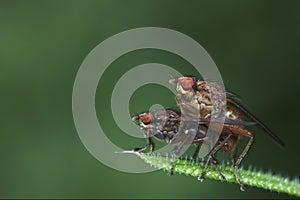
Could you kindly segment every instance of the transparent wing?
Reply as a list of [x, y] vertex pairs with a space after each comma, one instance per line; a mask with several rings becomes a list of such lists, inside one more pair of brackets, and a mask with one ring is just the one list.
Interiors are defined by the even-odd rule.
[[245, 108], [232, 98], [230, 97], [228, 97], [227, 100], [227, 104], [234, 109], [243, 114], [243, 116], [251, 120], [257, 124], [264, 132], [265, 133], [276, 142], [280, 145], [283, 146], [284, 146], [284, 142], [273, 132], [263, 123], [256, 117], [252, 114]]

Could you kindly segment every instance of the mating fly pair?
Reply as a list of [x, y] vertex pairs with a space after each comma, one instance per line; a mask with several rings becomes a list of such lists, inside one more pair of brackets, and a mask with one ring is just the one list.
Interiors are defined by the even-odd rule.
[[[133, 151], [139, 152], [150, 148], [150, 153], [154, 151], [154, 144], [151, 138], [153, 136], [175, 145], [174, 152], [175, 156], [180, 153], [183, 147], [190, 144], [197, 144], [193, 158], [197, 157], [201, 144], [206, 143], [210, 143], [214, 136], [206, 133], [208, 133], [208, 128], [221, 132], [217, 136], [216, 141], [209, 152], [206, 164], [201, 174], [198, 179], [203, 180], [205, 176], [207, 169], [210, 164], [217, 170], [222, 178], [226, 180], [225, 176], [218, 170], [215, 156], [218, 151], [222, 150], [226, 152], [232, 152], [233, 163], [235, 168], [235, 173], [237, 181], [240, 185], [243, 191], [244, 187], [240, 180], [238, 169], [242, 161], [249, 151], [254, 141], [254, 134], [246, 129], [244, 126], [257, 125], [276, 142], [282, 146], [284, 145], [281, 139], [277, 136], [259, 120], [236, 101], [235, 96], [228, 92], [225, 93], [221, 86], [215, 82], [203, 81], [197, 81], [192, 77], [180, 77], [169, 82], [176, 84], [177, 93], [176, 98], [177, 103], [180, 108], [181, 113], [175, 111], [171, 109], [161, 110], [154, 112], [146, 112], [134, 117], [134, 121], [139, 121], [141, 129], [147, 141], [146, 146], [133, 149]], [[242, 152], [236, 160], [236, 147], [241, 136], [249, 137], [249, 141]], [[223, 123], [218, 121], [219, 117], [223, 117]], [[175, 166], [174, 164], [170, 174], [172, 174]]]

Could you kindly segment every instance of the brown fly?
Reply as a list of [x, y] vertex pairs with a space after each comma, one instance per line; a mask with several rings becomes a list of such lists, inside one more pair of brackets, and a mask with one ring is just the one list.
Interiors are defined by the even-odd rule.
[[[174, 79], [169, 82], [177, 84], [177, 92], [176, 99], [181, 111], [185, 112], [185, 114], [192, 114], [199, 117], [200, 121], [220, 116], [225, 116], [225, 123], [210, 123], [210, 126], [218, 128], [222, 130], [218, 143], [214, 146], [209, 154], [209, 157], [201, 175], [198, 179], [203, 180], [209, 163], [215, 165], [215, 154], [221, 149], [222, 149], [228, 152], [233, 152], [233, 158], [237, 182], [240, 184], [242, 191], [244, 187], [240, 180], [238, 169], [242, 161], [249, 151], [254, 141], [254, 134], [243, 127], [248, 125], [244, 123], [237, 124], [236, 122], [243, 122], [243, 118], [251, 121], [258, 125], [261, 129], [277, 143], [282, 146], [284, 145], [283, 141], [276, 135], [265, 125], [236, 101], [235, 95], [231, 93], [223, 91], [219, 84], [215, 82], [198, 80], [197, 82], [194, 77], [179, 77], [181, 78]], [[237, 159], [235, 159], [236, 155], [236, 147], [241, 135], [249, 138], [249, 141], [243, 151]]]
[[[143, 151], [149, 148], [151, 154], [155, 148], [155, 144], [152, 140], [153, 137], [164, 141], [168, 143], [178, 143], [178, 137], [177, 139], [180, 123], [182, 122], [181, 113], [171, 109], [164, 110], [160, 110], [153, 112], [145, 112], [134, 117], [132, 119], [138, 123], [147, 141], [147, 143], [144, 147], [136, 148], [132, 150], [127, 150], [123, 152], [138, 152]], [[225, 124], [216, 146], [218, 146], [210, 154], [210, 161], [206, 163], [205, 167], [204, 172], [208, 166], [208, 164], [212, 164], [215, 170], [217, 170], [221, 176], [225, 179], [224, 175], [222, 173], [217, 167], [217, 162], [213, 156], [221, 149], [226, 152], [233, 151], [235, 148], [238, 140], [238, 136], [229, 134], [229, 124], [238, 126], [243, 125], [252, 125], [255, 123], [238, 120], [225, 120]], [[196, 149], [193, 155], [194, 160], [197, 156], [201, 145], [206, 139], [206, 135], [208, 127], [208, 120], [197, 120], [198, 126], [197, 132], [191, 144], [197, 144]], [[240, 130], [242, 131], [247, 132], [246, 130]], [[205, 173], [203, 173], [203, 179]], [[169, 173], [172, 174], [172, 172]]]
[[[238, 171], [240, 164], [251, 148], [254, 141], [254, 134], [244, 127], [256, 124], [269, 136], [283, 147], [284, 144], [281, 139], [277, 136], [253, 115], [237, 102], [235, 95], [228, 92], [224, 92], [220, 86], [216, 82], [202, 81], [197, 81], [192, 77], [182, 77], [169, 81], [177, 84], [177, 91], [176, 100], [181, 110], [181, 113], [170, 109], [153, 112], [146, 112], [138, 115], [133, 118], [134, 121], [138, 121], [142, 131], [147, 141], [146, 146], [128, 151], [140, 152], [150, 148], [150, 153], [154, 152], [154, 143], [151, 137], [161, 139], [176, 146], [175, 154], [178, 154], [183, 145], [193, 144], [197, 144], [193, 158], [197, 157], [201, 144], [206, 142], [209, 137], [207, 134], [208, 126], [222, 131], [217, 141], [208, 155], [208, 159], [204, 168], [198, 179], [203, 181], [207, 169], [210, 164], [217, 170], [223, 179], [225, 179], [224, 175], [218, 170], [215, 156], [218, 151], [222, 150], [226, 152], [232, 152], [232, 157], [235, 169], [236, 178], [242, 189], [245, 189], [239, 178]], [[236, 160], [236, 148], [241, 136], [249, 137], [249, 141], [240, 156]], [[220, 123], [211, 120], [222, 115], [226, 117], [224, 123]], [[196, 132], [190, 131], [189, 124], [196, 124], [197, 128]], [[192, 139], [186, 141], [186, 135], [192, 135]], [[173, 173], [174, 167], [170, 173]]]

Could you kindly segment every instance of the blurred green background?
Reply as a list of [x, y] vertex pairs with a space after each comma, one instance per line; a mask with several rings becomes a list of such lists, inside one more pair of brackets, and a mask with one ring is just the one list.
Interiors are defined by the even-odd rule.
[[[209, 53], [219, 68], [226, 86], [240, 96], [244, 105], [261, 119], [286, 142], [286, 148], [281, 148], [258, 130], [254, 129], [257, 137], [254, 147], [246, 158], [244, 165], [252, 165], [266, 170], [270, 169], [289, 177], [299, 176], [300, 159], [298, 154], [300, 137], [299, 130], [299, 77], [300, 1], [217, 1], [147, 1], [143, 0], [109, 1], [18, 1], [0, 0], [0, 71], [1, 105], [0, 146], [1, 150], [0, 179], [0, 198], [165, 198], [287, 198], [288, 196], [249, 187], [242, 193], [236, 185], [207, 180], [202, 184], [194, 178], [181, 175], [168, 176], [160, 171], [144, 174], [130, 174], [117, 171], [105, 166], [91, 156], [80, 141], [75, 128], [72, 116], [72, 89], [76, 74], [83, 60], [94, 47], [110, 36], [132, 28], [151, 26], [170, 28], [190, 36], [202, 45]], [[113, 86], [125, 72], [137, 65], [152, 62], [167, 64], [187, 74], [194, 74], [193, 69], [181, 69], [187, 62], [172, 54], [156, 50], [140, 50], [122, 56], [111, 65], [100, 81], [104, 86], [98, 88], [96, 99], [97, 113], [104, 130], [112, 141], [123, 148], [131, 148], [143, 145], [145, 140], [130, 137], [120, 130], [114, 122], [110, 109], [110, 96]], [[175, 106], [174, 96], [167, 90], [157, 85], [146, 85], [135, 92], [131, 99], [130, 109], [133, 114], [146, 110], [154, 103], [160, 103], [167, 106]]]

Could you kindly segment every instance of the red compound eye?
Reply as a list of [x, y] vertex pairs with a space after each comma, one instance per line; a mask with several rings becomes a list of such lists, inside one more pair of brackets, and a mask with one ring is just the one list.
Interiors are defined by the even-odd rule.
[[192, 88], [193, 88], [194, 84], [194, 80], [191, 78], [188, 78], [184, 79], [181, 83], [181, 85], [184, 90], [188, 90]]
[[152, 119], [152, 115], [149, 113], [145, 114], [144, 114], [141, 119], [144, 124], [147, 125], [151, 123]]

